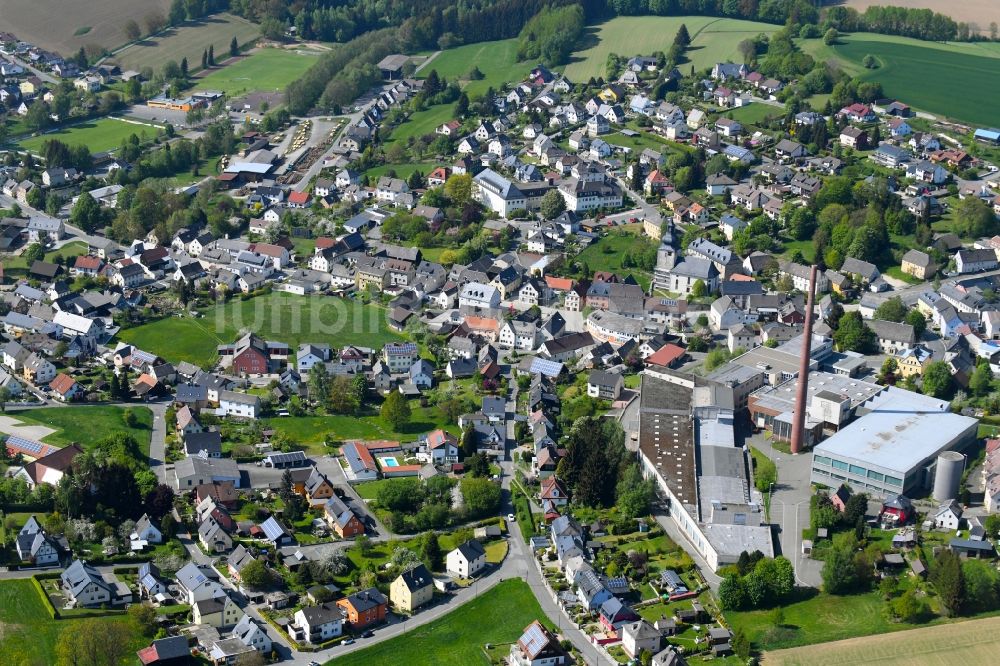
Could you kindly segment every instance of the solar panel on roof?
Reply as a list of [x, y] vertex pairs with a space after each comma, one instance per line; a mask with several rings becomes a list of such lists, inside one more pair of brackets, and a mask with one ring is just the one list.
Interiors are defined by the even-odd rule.
[[536, 624], [532, 624], [526, 630], [522, 637], [522, 641], [528, 654], [536, 654], [547, 644], [547, 639], [542, 631], [540, 626]]
[[9, 435], [6, 440], [6, 445], [32, 457], [39, 458], [49, 454], [56, 450], [56, 448], [37, 441], [28, 439], [15, 435]]

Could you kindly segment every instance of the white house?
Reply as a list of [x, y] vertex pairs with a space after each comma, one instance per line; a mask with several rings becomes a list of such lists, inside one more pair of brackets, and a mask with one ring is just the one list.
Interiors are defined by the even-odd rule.
[[146, 513], [137, 521], [134, 530], [130, 536], [130, 540], [133, 545], [133, 550], [141, 550], [143, 547], [135, 548], [135, 544], [158, 544], [163, 542], [163, 536], [161, 532], [153, 523]]
[[264, 629], [252, 618], [245, 614], [232, 630], [232, 636], [238, 639], [246, 645], [252, 647], [262, 654], [269, 654], [272, 649], [272, 641]]
[[35, 566], [47, 566], [59, 563], [59, 549], [54, 541], [48, 537], [37, 521], [35, 516], [30, 516], [16, 537], [15, 542], [18, 558], [23, 562], [29, 562]]
[[486, 168], [473, 178], [473, 194], [477, 200], [491, 210], [506, 218], [516, 211], [526, 211], [528, 203], [526, 195], [512, 182], [491, 169]]
[[74, 601], [77, 606], [91, 607], [111, 603], [114, 595], [114, 590], [112, 585], [102, 577], [96, 569], [81, 560], [76, 560], [60, 575], [61, 587], [66, 596]]
[[219, 392], [219, 414], [227, 416], [233, 416], [252, 419], [258, 418], [261, 410], [261, 402], [259, 396], [246, 394], [228, 390], [224, 390]]
[[180, 592], [186, 603], [192, 605], [200, 601], [211, 599], [221, 599], [227, 595], [224, 589], [219, 582], [210, 578], [195, 562], [190, 562], [176, 572], [175, 578]]
[[952, 500], [941, 505], [937, 510], [934, 517], [934, 524], [937, 529], [945, 529], [950, 531], [959, 529], [961, 523], [963, 512], [962, 508], [956, 501]]
[[536, 323], [516, 320], [505, 320], [499, 329], [498, 344], [501, 348], [528, 351], [534, 350], [538, 342], [538, 329]]
[[295, 613], [293, 622], [289, 627], [290, 636], [296, 641], [317, 644], [325, 642], [341, 635], [343, 631], [344, 618], [344, 611], [334, 603], [323, 603], [315, 606], [309, 606], [302, 608]]
[[483, 547], [477, 540], [473, 539], [460, 545], [448, 553], [446, 560], [446, 573], [461, 578], [470, 578], [476, 575], [486, 567], [486, 555]]
[[499, 290], [493, 285], [474, 282], [470, 282], [462, 286], [459, 296], [459, 307], [465, 307], [487, 309], [493, 309], [499, 307], [501, 299]]

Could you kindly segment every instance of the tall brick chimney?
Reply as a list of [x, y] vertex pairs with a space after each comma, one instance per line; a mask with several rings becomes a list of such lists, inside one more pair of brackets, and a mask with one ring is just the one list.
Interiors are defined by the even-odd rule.
[[793, 422], [790, 447], [792, 454], [797, 454], [801, 452], [802, 448], [804, 425], [807, 407], [806, 403], [808, 392], [808, 378], [810, 362], [812, 337], [812, 328], [815, 288], [818, 268], [814, 264], [811, 268], [807, 299], [803, 350], [798, 375], [798, 383], [793, 416]]

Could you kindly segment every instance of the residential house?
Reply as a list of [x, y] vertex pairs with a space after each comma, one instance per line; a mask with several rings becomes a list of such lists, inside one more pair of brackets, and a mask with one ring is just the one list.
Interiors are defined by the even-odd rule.
[[511, 646], [507, 661], [513, 666], [559, 666], [569, 663], [569, 657], [558, 640], [546, 627], [536, 620], [526, 628], [518, 641]]
[[321, 603], [314, 606], [306, 606], [297, 611], [288, 627], [290, 637], [298, 642], [302, 642], [316, 645], [321, 644], [340, 636], [343, 632], [343, 626], [345, 618], [345, 612], [339, 605], [331, 603]]
[[621, 629], [622, 648], [628, 656], [634, 659], [638, 658], [643, 651], [652, 655], [660, 652], [664, 644], [664, 638], [661, 632], [645, 620], [639, 620], [624, 625]]
[[411, 614], [418, 608], [428, 603], [433, 599], [434, 581], [432, 575], [422, 563], [398, 575], [391, 584], [389, 597], [393, 607], [396, 611]]
[[623, 390], [624, 384], [621, 374], [608, 372], [603, 370], [593, 370], [588, 377], [587, 388], [587, 395], [593, 398], [612, 401], [617, 400]]
[[486, 567], [486, 558], [485, 551], [479, 541], [473, 539], [467, 541], [448, 553], [446, 559], [446, 572], [454, 576], [467, 579], [474, 577]]
[[356, 631], [384, 621], [386, 616], [388, 600], [377, 588], [372, 587], [352, 594], [337, 601], [337, 605], [345, 612], [346, 622]]
[[929, 254], [920, 250], [912, 249], [903, 254], [901, 265], [901, 269], [903, 273], [911, 275], [919, 279], [924, 280], [930, 279], [934, 275], [936, 268]]
[[113, 585], [107, 580], [93, 567], [82, 560], [76, 559], [60, 576], [60, 582], [61, 588], [66, 597], [79, 607], [94, 607], [112, 603], [116, 595], [116, 591]]

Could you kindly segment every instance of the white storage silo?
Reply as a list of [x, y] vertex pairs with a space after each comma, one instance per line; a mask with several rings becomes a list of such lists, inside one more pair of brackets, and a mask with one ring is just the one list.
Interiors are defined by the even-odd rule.
[[965, 456], [955, 451], [944, 451], [937, 457], [935, 478], [933, 488], [933, 497], [936, 501], [945, 502], [958, 497], [960, 484], [965, 462]]

